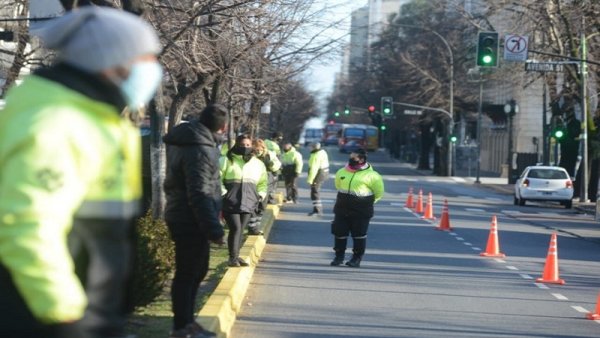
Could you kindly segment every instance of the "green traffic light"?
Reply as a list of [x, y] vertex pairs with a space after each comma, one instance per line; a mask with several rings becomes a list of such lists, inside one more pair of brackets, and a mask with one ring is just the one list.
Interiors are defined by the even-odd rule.
[[383, 114], [390, 114], [391, 111], [390, 108], [386, 108], [388, 107], [384, 108], [383, 112], [385, 113]]
[[452, 136], [451, 135], [450, 140], [452, 143], [456, 143], [457, 139], [457, 138], [456, 136]]
[[559, 139], [563, 137], [564, 136], [564, 132], [562, 130], [558, 130], [554, 132], [554, 137], [557, 139]]
[[350, 110], [348, 109], [347, 108], [344, 112], [345, 115], [349, 115], [350, 114]]
[[383, 132], [384, 131], [386, 130], [386, 126], [385, 125], [381, 125], [380, 128]]
[[493, 59], [492, 56], [488, 55], [484, 55], [486, 56], [483, 56], [482, 60], [484, 64], [488, 64], [492, 63]]
[[334, 116], [337, 117], [341, 116], [340, 115], [340, 114], [337, 110], [335, 113], [334, 111]]

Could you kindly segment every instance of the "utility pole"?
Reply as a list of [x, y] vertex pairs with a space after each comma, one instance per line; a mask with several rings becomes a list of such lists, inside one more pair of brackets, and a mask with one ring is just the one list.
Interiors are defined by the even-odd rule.
[[548, 135], [547, 116], [547, 97], [546, 78], [544, 75], [543, 80], [543, 100], [542, 123], [542, 150], [543, 154], [542, 155], [542, 159], [543, 165], [549, 165], [549, 139]]
[[582, 16], [581, 39], [582, 46], [581, 47], [582, 51], [581, 64], [581, 75], [582, 91], [581, 96], [582, 100], [581, 104], [582, 110], [582, 125], [581, 142], [583, 142], [582, 159], [581, 167], [582, 177], [580, 189], [580, 202], [588, 202], [588, 137], [587, 98], [587, 83], [586, 79], [587, 75], [587, 66], [586, 62], [587, 56], [587, 48], [585, 32], [585, 16]]

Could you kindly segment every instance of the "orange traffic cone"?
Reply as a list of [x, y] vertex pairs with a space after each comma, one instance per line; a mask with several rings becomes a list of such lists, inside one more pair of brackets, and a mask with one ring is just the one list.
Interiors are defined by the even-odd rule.
[[596, 308], [594, 313], [591, 312], [587, 313], [586, 317], [587, 319], [596, 320], [600, 320], [600, 294], [599, 292], [597, 299], [597, 303]]
[[420, 188], [418, 195], [416, 204], [415, 208], [415, 212], [419, 213], [423, 213], [423, 206], [422, 195], [422, 191]]
[[505, 257], [505, 254], [500, 252], [498, 236], [497, 223], [497, 219], [494, 214], [492, 217], [491, 227], [486, 248], [485, 252], [480, 253], [481, 256], [488, 257]]
[[409, 208], [413, 208], [413, 203], [414, 205], [413, 198], [413, 188], [411, 187], [410, 186], [407, 199], [405, 205], [405, 207]]
[[428, 195], [428, 199], [424, 213], [424, 215], [420, 218], [425, 219], [435, 219], [435, 218], [433, 214], [433, 204], [432, 193], [429, 193]]
[[439, 225], [434, 229], [439, 230], [452, 230], [451, 225], [450, 227], [449, 215], [448, 204], [447, 199], [445, 199], [442, 211], [441, 219]]
[[557, 238], [556, 233], [551, 234], [551, 238], [546, 261], [544, 268], [543, 275], [541, 278], [536, 279], [536, 282], [558, 284], [565, 284], [564, 280], [559, 278], [558, 258], [557, 245]]

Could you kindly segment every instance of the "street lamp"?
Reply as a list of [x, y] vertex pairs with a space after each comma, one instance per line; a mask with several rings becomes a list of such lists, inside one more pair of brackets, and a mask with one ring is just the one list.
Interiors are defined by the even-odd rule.
[[[449, 76], [450, 80], [449, 87], [449, 112], [452, 118], [448, 127], [448, 135], [453, 135], [454, 97], [454, 62], [452, 49], [450, 45], [444, 37], [437, 32], [429, 28], [425, 27], [406, 24], [394, 23], [390, 23], [391, 26], [404, 27], [420, 29], [430, 32], [439, 38], [444, 44], [448, 50], [449, 56]], [[452, 176], [452, 152], [448, 149], [447, 157], [448, 169], [448, 176]], [[449, 148], [452, 146], [449, 144]]]

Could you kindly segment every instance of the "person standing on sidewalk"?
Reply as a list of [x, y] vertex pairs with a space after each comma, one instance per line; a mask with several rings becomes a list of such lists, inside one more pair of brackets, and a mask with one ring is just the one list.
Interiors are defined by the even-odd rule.
[[[281, 168], [281, 163], [273, 151], [269, 151], [266, 147], [265, 142], [261, 139], [255, 139], [253, 143], [254, 150], [257, 158], [263, 162], [267, 170], [268, 182], [268, 191], [267, 196], [270, 196], [274, 191], [277, 180], [278, 173]], [[263, 233], [259, 228], [264, 210], [268, 201], [265, 199], [260, 202], [259, 203], [257, 208], [251, 217], [248, 226], [248, 235], [262, 235]]]
[[363, 150], [358, 150], [351, 153], [348, 164], [336, 172], [335, 185], [338, 192], [334, 208], [334, 219], [331, 226], [331, 231], [335, 238], [334, 245], [335, 257], [329, 265], [340, 266], [344, 261], [348, 235], [352, 235], [353, 243], [353, 254], [351, 259], [345, 264], [351, 267], [359, 267], [366, 248], [367, 233], [370, 221], [374, 213], [374, 204], [384, 196], [384, 185], [382, 177], [372, 167], [367, 161], [367, 153]]
[[310, 195], [313, 207], [312, 211], [307, 214], [310, 216], [316, 215], [323, 216], [323, 206], [320, 197], [320, 189], [322, 184], [329, 176], [329, 161], [327, 152], [321, 148], [321, 144], [318, 142], [311, 143], [311, 152], [308, 165], [309, 165], [307, 183], [310, 185], [311, 191]]
[[172, 309], [174, 316], [170, 338], [189, 337], [197, 338], [211, 336], [205, 331], [195, 322], [194, 307], [198, 287], [208, 272], [210, 256], [210, 242], [220, 245], [224, 244], [224, 231], [219, 219], [221, 207], [221, 192], [220, 173], [218, 163], [220, 156], [218, 145], [226, 127], [228, 111], [222, 105], [214, 104], [207, 106], [200, 114], [199, 118], [176, 126], [163, 139], [167, 147], [167, 168], [164, 189], [166, 197], [165, 220], [175, 246], [175, 273], [171, 288]]
[[243, 230], [248, 225], [250, 218], [257, 208], [260, 201], [265, 200], [268, 185], [266, 168], [262, 161], [255, 157], [250, 136], [243, 134], [237, 137], [234, 145], [228, 152], [226, 156], [220, 158], [220, 168], [222, 184], [223, 208], [223, 215], [229, 230], [228, 239], [229, 259], [228, 264], [230, 267], [249, 266], [247, 262], [238, 256], [243, 238]]
[[283, 145], [282, 164], [282, 175], [284, 179], [286, 191], [286, 203], [292, 203], [296, 204], [298, 198], [297, 177], [301, 174], [303, 165], [303, 159], [302, 154], [293, 147], [291, 143], [287, 143]]
[[25, 78], [21, 84], [10, 89], [6, 96], [6, 106], [0, 115], [0, 238], [0, 336], [8, 338], [21, 337], [72, 338], [125, 337], [126, 314], [133, 308], [129, 300], [131, 281], [134, 224], [141, 211], [141, 151], [139, 129], [122, 114], [127, 106], [131, 112], [148, 103], [162, 80], [162, 69], [156, 57], [161, 48], [157, 34], [150, 24], [130, 13], [106, 7], [85, 6], [48, 21], [44, 27], [31, 32], [40, 38], [43, 47], [57, 51], [56, 63]]
[[279, 144], [283, 139], [283, 134], [280, 132], [273, 132], [271, 136], [271, 139], [266, 139], [265, 142], [266, 145], [268, 150], [274, 152], [276, 156], [281, 156], [281, 149]]

